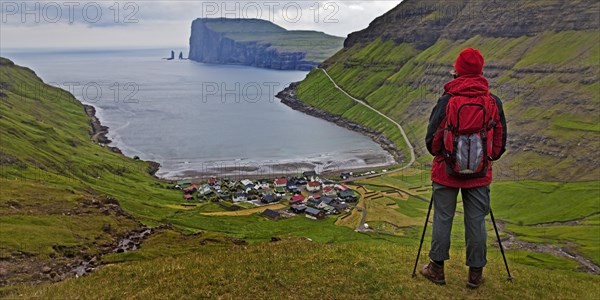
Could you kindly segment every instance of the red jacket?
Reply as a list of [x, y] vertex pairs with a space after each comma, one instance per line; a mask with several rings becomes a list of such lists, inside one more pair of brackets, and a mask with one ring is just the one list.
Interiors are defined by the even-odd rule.
[[466, 76], [461, 76], [449, 82], [444, 86], [445, 92], [443, 96], [439, 99], [430, 116], [426, 137], [426, 143], [428, 151], [434, 156], [431, 175], [432, 181], [445, 186], [461, 188], [470, 188], [488, 185], [492, 182], [492, 165], [491, 161], [486, 176], [481, 178], [463, 179], [450, 176], [446, 171], [446, 165], [443, 153], [443, 142], [444, 130], [446, 123], [446, 107], [452, 96], [478, 97], [483, 96], [494, 97], [496, 108], [493, 118], [495, 125], [488, 136], [492, 137], [490, 141], [491, 145], [491, 160], [496, 160], [500, 158], [505, 151], [506, 143], [506, 123], [501, 100], [489, 92], [488, 82], [486, 78], [481, 75], [468, 75]]

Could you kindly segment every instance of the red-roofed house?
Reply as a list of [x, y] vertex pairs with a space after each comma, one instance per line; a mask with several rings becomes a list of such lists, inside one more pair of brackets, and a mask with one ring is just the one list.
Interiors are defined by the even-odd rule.
[[320, 190], [321, 188], [321, 183], [317, 181], [309, 181], [307, 184], [307, 190], [310, 192], [316, 192]]
[[274, 183], [275, 187], [286, 187], [287, 183], [287, 178], [277, 178]]
[[193, 198], [193, 195], [189, 194], [184, 194], [183, 196], [185, 200], [193, 200], [194, 196]]
[[184, 188], [183, 189], [184, 193], [189, 194], [191, 194], [197, 191], [198, 189], [198, 187], [194, 184], [188, 187]]
[[290, 202], [289, 200], [290, 205], [294, 205], [302, 203], [305, 199], [301, 194], [295, 194], [295, 195], [291, 197]]
[[217, 182], [217, 178], [216, 177], [212, 177], [208, 179], [208, 183], [209, 185], [213, 185]]

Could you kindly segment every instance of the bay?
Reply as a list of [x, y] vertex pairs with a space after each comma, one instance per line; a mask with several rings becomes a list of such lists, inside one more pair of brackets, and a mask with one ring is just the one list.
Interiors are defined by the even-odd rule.
[[102, 123], [110, 128], [108, 137], [113, 141], [111, 145], [120, 148], [125, 155], [159, 162], [161, 166], [157, 176], [168, 178], [179, 178], [218, 175], [249, 175], [298, 172], [313, 169], [319, 171], [387, 165], [393, 161], [392, 157], [377, 144], [365, 136], [320, 119], [292, 110], [273, 96], [290, 83], [301, 80], [308, 74], [303, 71], [280, 71], [241, 66], [203, 64], [187, 60], [164, 60], [170, 49], [128, 50], [98, 50], [6, 51], [2, 54], [18, 64], [31, 68], [46, 82], [70, 91], [82, 102], [96, 107], [98, 116]]

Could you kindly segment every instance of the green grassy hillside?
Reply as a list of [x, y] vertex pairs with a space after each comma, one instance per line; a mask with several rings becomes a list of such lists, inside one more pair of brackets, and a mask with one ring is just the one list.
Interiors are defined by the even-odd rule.
[[[46, 85], [31, 70], [17, 66], [7, 59], [0, 58], [0, 84], [2, 88], [0, 97], [0, 255], [3, 261], [2, 269], [12, 275], [8, 282], [38, 280], [41, 267], [50, 264], [65, 265], [84, 257], [92, 257], [125, 233], [140, 228], [139, 219], [148, 224], [158, 224], [163, 217], [173, 213], [166, 205], [179, 202], [180, 194], [164, 188], [165, 184], [148, 174], [148, 163], [127, 158], [91, 141], [90, 136], [91, 126], [82, 104], [66, 91]], [[1, 282], [7, 283], [5, 276]]]
[[[526, 178], [548, 180], [598, 180], [600, 176], [598, 156], [592, 155], [600, 145], [598, 121], [600, 94], [600, 26], [597, 18], [579, 19], [574, 9], [558, 8], [549, 1], [528, 8], [523, 1], [516, 1], [514, 9], [516, 13], [540, 15], [544, 6], [548, 15], [562, 13], [561, 20], [567, 19], [566, 14], [582, 21], [578, 23], [586, 30], [567, 30], [551, 22], [540, 33], [535, 22], [525, 24], [522, 19], [513, 20], [524, 32], [521, 36], [500, 26], [481, 25], [483, 33], [477, 35], [477, 30], [463, 32], [457, 37], [453, 37], [462, 24], [442, 18], [449, 12], [442, 10], [444, 6], [430, 6], [412, 1], [405, 1], [396, 8], [372, 23], [370, 27], [349, 37], [344, 48], [322, 64], [338, 85], [355, 97], [362, 99], [403, 125], [422, 162], [428, 164], [431, 159], [424, 146], [424, 137], [429, 114], [443, 90], [443, 85], [452, 79], [449, 73], [459, 52], [466, 47], [473, 47], [481, 50], [486, 60], [484, 74], [490, 81], [490, 89], [503, 100], [509, 129], [508, 153], [497, 165], [499, 177], [514, 179]], [[350, 98], [331, 94], [332, 84], [316, 69], [298, 87], [298, 98], [307, 103], [381, 131], [402, 147], [402, 142], [398, 140], [380, 117], [359, 118], [355, 116], [368, 113], [366, 108], [354, 105]], [[499, 20], [508, 12], [483, 2], [474, 5], [498, 14]], [[456, 13], [463, 18], [474, 9], [468, 5]], [[588, 6], [593, 5], [591, 1], [583, 1], [577, 5]], [[483, 15], [471, 15], [470, 19], [479, 20]], [[394, 30], [395, 26], [409, 26], [404, 30]], [[417, 30], [425, 31], [419, 36]], [[422, 42], [432, 40], [427, 45]]]

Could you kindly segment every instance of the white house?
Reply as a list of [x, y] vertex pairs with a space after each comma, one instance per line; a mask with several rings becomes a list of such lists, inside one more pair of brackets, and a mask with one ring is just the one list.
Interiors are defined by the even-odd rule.
[[307, 187], [306, 187], [309, 192], [316, 192], [320, 190], [321, 188], [321, 183], [317, 181], [311, 181], [307, 182]]
[[213, 191], [210, 186], [206, 185], [202, 185], [198, 190], [199, 195], [204, 196], [202, 195], [207, 195], [213, 192]]
[[247, 200], [247, 194], [242, 192], [238, 192], [233, 195], [232, 199], [234, 203], [242, 202], [246, 202]]
[[253, 185], [253, 182], [249, 179], [243, 179], [245, 180], [241, 180], [241, 184], [245, 186]]
[[255, 190], [262, 189], [269, 189], [270, 187], [270, 186], [269, 182], [265, 180], [265, 181], [260, 180], [255, 184], [254, 188]]

